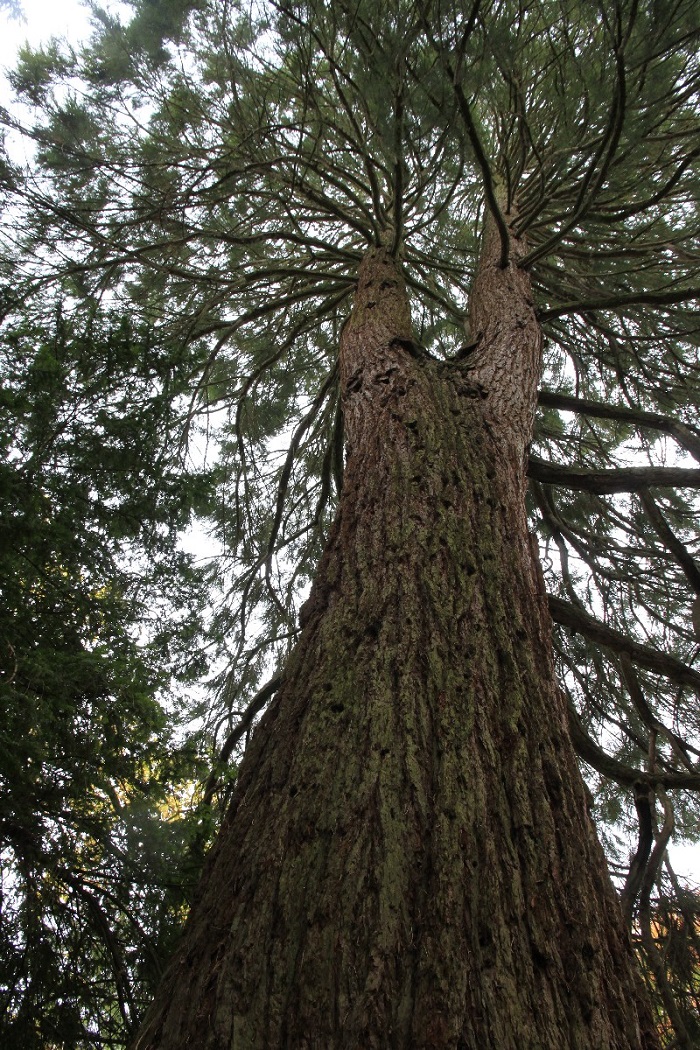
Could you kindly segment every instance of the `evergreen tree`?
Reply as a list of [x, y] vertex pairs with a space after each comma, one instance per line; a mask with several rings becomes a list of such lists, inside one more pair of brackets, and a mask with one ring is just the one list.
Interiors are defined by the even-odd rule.
[[186, 901], [193, 873], [183, 867], [181, 855], [198, 830], [184, 803], [197, 769], [196, 745], [177, 730], [184, 717], [173, 710], [175, 677], [183, 684], [202, 675], [203, 657], [188, 651], [200, 634], [204, 579], [177, 546], [178, 527], [207, 497], [207, 478], [188, 475], [164, 439], [176, 426], [178, 393], [187, 388], [188, 372], [181, 354], [152, 359], [149, 335], [122, 320], [93, 313], [80, 331], [57, 311], [49, 330], [25, 316], [20, 324], [7, 320], [0, 343], [2, 387], [0, 554], [0, 692], [3, 718], [0, 733], [1, 994], [0, 1035], [3, 1047], [116, 1046], [133, 1030], [159, 978]]
[[[157, 343], [192, 353], [190, 419], [205, 413], [216, 427], [222, 481], [216, 515], [226, 561], [226, 599], [211, 628], [229, 658], [218, 711], [222, 766], [266, 701], [275, 696], [252, 739], [181, 947], [137, 1046], [656, 1046], [657, 1035], [632, 967], [624, 919], [640, 945], [663, 1037], [689, 1048], [697, 1037], [697, 966], [667, 964], [679, 942], [696, 951], [697, 907], [664, 858], [674, 826], [692, 836], [698, 819], [698, 542], [693, 494], [700, 482], [698, 429], [698, 15], [692, 2], [497, 2], [271, 3], [259, 6], [201, 1], [137, 3], [128, 26], [99, 11], [92, 45], [79, 54], [57, 45], [23, 57], [12, 82], [36, 117], [5, 121], [35, 142], [32, 170], [4, 170], [17, 230], [7, 229], [7, 275], [20, 311], [50, 282], [77, 304], [104, 299], [152, 327]], [[618, 870], [622, 910], [615, 899], [591, 827], [570, 738], [588, 770], [611, 861]], [[631, 862], [614, 838], [622, 826], [635, 836]], [[216, 768], [204, 794], [228, 796]], [[280, 669], [256, 696], [256, 681], [274, 665]], [[296, 622], [296, 607], [311, 576], [315, 582]]]

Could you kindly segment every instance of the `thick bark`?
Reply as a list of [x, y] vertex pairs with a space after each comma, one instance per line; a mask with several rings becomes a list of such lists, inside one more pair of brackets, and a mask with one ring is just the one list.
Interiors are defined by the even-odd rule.
[[317, 1048], [474, 1048], [500, 1050], [650, 1050], [657, 1045], [637, 980], [622, 917], [589, 816], [552, 663], [548, 606], [524, 517], [525, 457], [535, 405], [541, 343], [526, 276], [513, 264], [499, 271], [493, 236], [475, 285], [471, 316], [480, 343], [465, 365], [438, 364], [413, 344], [407, 299], [399, 271], [383, 248], [369, 254], [361, 267], [356, 303], [342, 336], [341, 365], [348, 458], [341, 506], [303, 616], [303, 631], [280, 690], [253, 736], [230, 809], [177, 955], [137, 1043], [138, 1050]]

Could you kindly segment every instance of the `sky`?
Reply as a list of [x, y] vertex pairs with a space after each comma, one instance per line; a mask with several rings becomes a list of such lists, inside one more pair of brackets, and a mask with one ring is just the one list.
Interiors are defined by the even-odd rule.
[[[11, 18], [7, 12], [5, 3], [0, 0], [0, 84], [0, 105], [7, 105], [10, 97], [4, 73], [8, 68], [12, 68], [17, 51], [26, 41], [36, 46], [54, 36], [65, 38], [75, 46], [90, 36], [90, 12], [79, 0], [19, 0], [23, 15], [19, 19]], [[686, 876], [696, 883], [700, 883], [700, 845], [674, 844], [670, 851], [671, 861], [678, 875]], [[102, 7], [112, 9], [120, 5], [114, 0], [102, 0]]]
[[[76, 0], [19, 0], [22, 11], [22, 18], [11, 18], [4, 2], [0, 10], [0, 66], [4, 70], [12, 66], [16, 52], [27, 41], [35, 45], [53, 36], [64, 37], [74, 44], [88, 36], [90, 31], [89, 11]], [[6, 93], [3, 87], [3, 99]]]

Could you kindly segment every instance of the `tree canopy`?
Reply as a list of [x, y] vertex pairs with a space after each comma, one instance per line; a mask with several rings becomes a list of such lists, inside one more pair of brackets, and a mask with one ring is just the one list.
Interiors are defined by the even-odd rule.
[[[24, 140], [30, 160], [19, 163], [16, 145], [5, 154], [2, 262], [5, 507], [3, 659], [10, 715], [0, 774], [13, 786], [2, 827], [9, 858], [8, 894], [28, 888], [1, 934], [12, 961], [32, 938], [30, 898], [55, 896], [38, 943], [50, 945], [32, 980], [8, 966], [8, 1024], [16, 1024], [42, 981], [54, 991], [62, 1024], [73, 1009], [80, 1028], [70, 1036], [42, 1028], [35, 1045], [66, 1039], [101, 1045], [73, 988], [60, 993], [55, 938], [65, 958], [80, 959], [78, 910], [93, 911], [110, 930], [98, 951], [119, 951], [122, 923], [167, 923], [162, 897], [148, 882], [123, 811], [133, 785], [145, 809], [167, 799], [184, 767], [157, 697], [174, 665], [193, 678], [203, 651], [219, 671], [205, 723], [214, 762], [202, 793], [207, 804], [227, 796], [225, 766], [268, 696], [298, 628], [297, 614], [333, 514], [344, 471], [336, 355], [360, 260], [371, 244], [384, 244], [401, 257], [420, 341], [433, 357], [468, 360], [480, 347], [467, 304], [486, 215], [499, 233], [503, 262], [509, 249], [503, 214], [514, 214], [546, 341], [536, 434], [529, 461], [531, 527], [537, 536], [548, 590], [561, 680], [608, 855], [663, 1014], [680, 1040], [698, 1034], [698, 901], [664, 855], [672, 834], [698, 838], [700, 777], [700, 559], [696, 491], [700, 483], [699, 62], [700, 15], [693, 0], [603, 0], [591, 5], [572, 0], [458, 0], [245, 3], [222, 0], [138, 0], [124, 19], [94, 7], [94, 38], [81, 49], [62, 41], [22, 54], [10, 80], [22, 106], [2, 115], [9, 144]], [[208, 516], [220, 553], [207, 583], [178, 551], [178, 536], [195, 511]], [[89, 872], [121, 855], [118, 902], [92, 891]], [[147, 624], [160, 594], [179, 643]], [[141, 963], [126, 959], [123, 998]], [[172, 845], [155, 851], [166, 868]], [[87, 804], [87, 831], [76, 819]]]

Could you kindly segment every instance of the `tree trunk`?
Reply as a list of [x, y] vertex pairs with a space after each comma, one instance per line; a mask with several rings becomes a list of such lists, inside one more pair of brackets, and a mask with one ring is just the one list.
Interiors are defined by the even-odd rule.
[[341, 375], [347, 447], [345, 482], [339, 512], [302, 617], [303, 631], [278, 693], [254, 735], [183, 942], [136, 1044], [139, 1050], [273, 1050], [277, 1048], [472, 1048], [482, 1050], [652, 1050], [657, 1044], [615, 894], [587, 811], [586, 794], [568, 737], [566, 710], [554, 674], [546, 598], [525, 515], [525, 458], [534, 416], [541, 343], [526, 276], [514, 262], [499, 270], [496, 234], [490, 232], [469, 309], [479, 344], [464, 364], [435, 362], [413, 343], [407, 295], [399, 269], [383, 248], [369, 252], [360, 269], [356, 302], [341, 339]]

